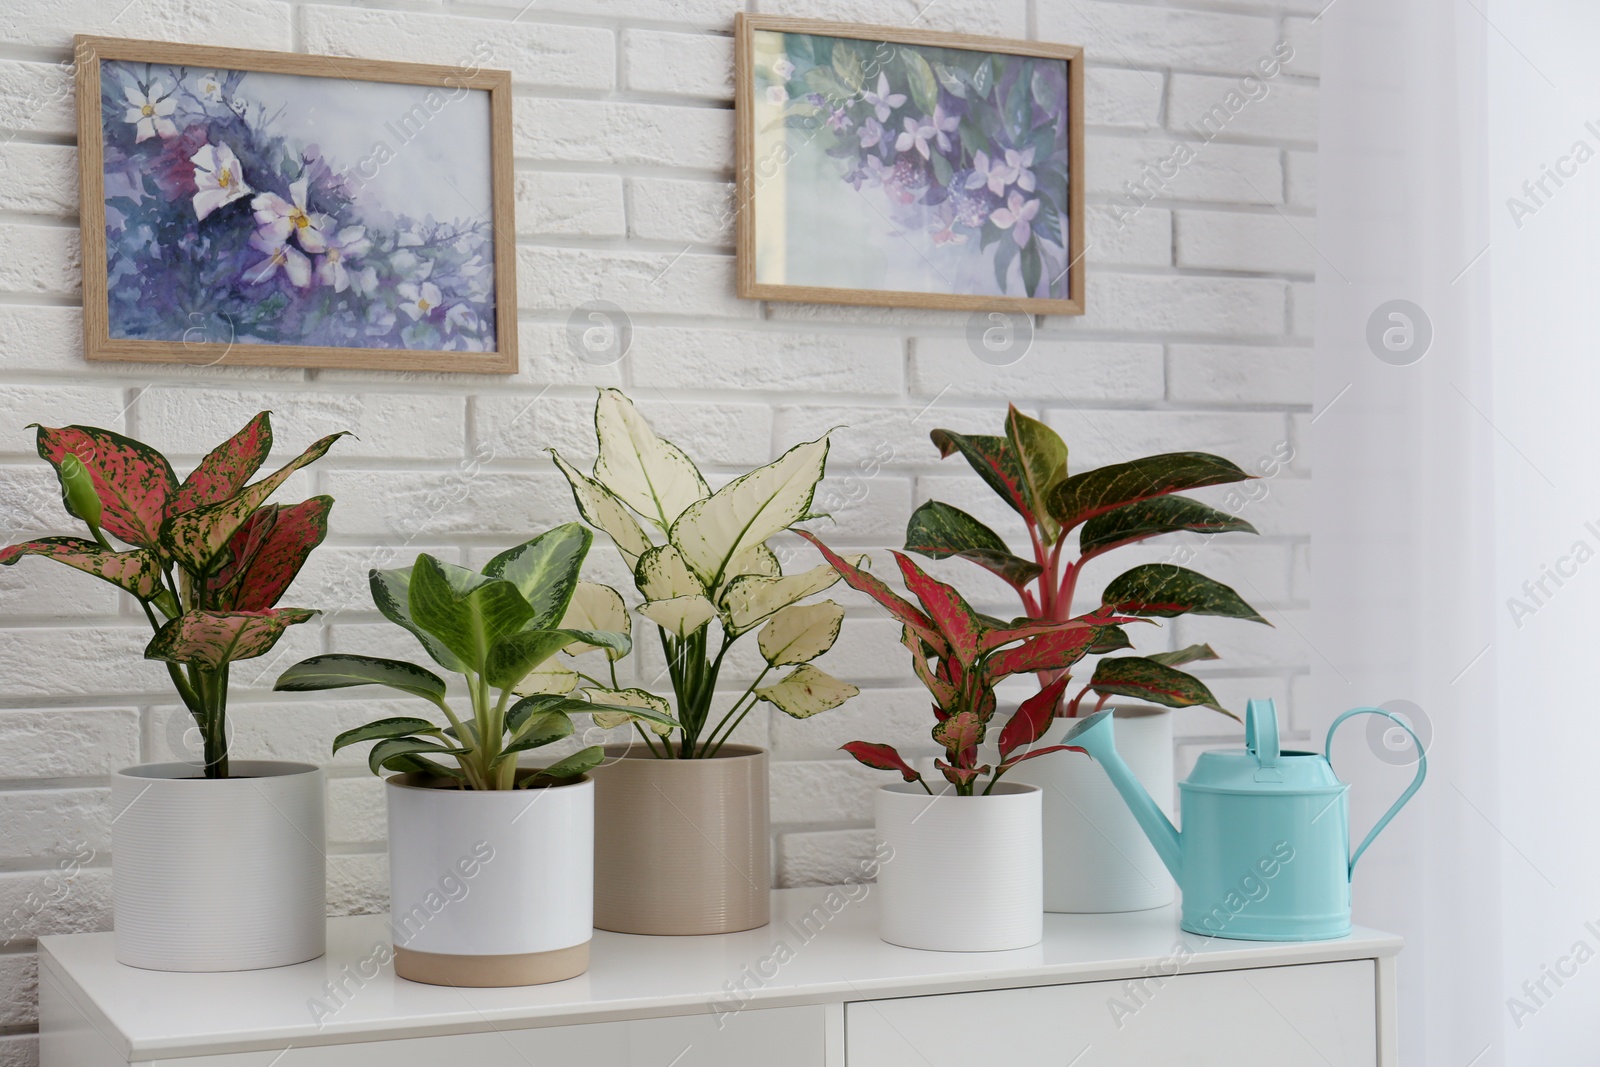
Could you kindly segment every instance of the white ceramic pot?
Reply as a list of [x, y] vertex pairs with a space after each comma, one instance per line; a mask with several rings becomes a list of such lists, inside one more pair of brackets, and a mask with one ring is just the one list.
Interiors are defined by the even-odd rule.
[[125, 965], [168, 971], [223, 971], [278, 967], [317, 958], [325, 952], [325, 885], [324, 776], [321, 768], [308, 764], [233, 759], [230, 779], [205, 779], [194, 763], [147, 764], [118, 771], [112, 779], [113, 910], [116, 958]]
[[960, 797], [949, 791], [930, 796], [919, 784], [902, 782], [881, 786], [876, 795], [876, 830], [882, 857], [877, 886], [880, 906], [880, 937], [891, 944], [912, 948], [951, 951], [998, 951], [1025, 948], [1043, 940], [1040, 791], [1034, 787], [1003, 780], [989, 796]]
[[[1086, 756], [1067, 751], [1020, 763], [1005, 779], [1036, 785], [1043, 794], [1045, 910], [1052, 912], [1101, 913], [1143, 910], [1169, 905], [1176, 897], [1171, 877], [1107, 775]], [[1115, 708], [1115, 747], [1163, 811], [1172, 817], [1175, 780], [1171, 709], [1143, 706]], [[1052, 743], [1057, 731], [1052, 729], [1045, 738]]]
[[587, 968], [593, 925], [594, 826], [594, 783], [587, 778], [542, 788], [480, 791], [441, 787], [423, 776], [406, 774], [387, 778], [388, 830], [391, 896], [390, 930], [395, 946], [395, 973], [413, 981], [452, 986], [517, 986], [556, 981], [582, 974]]

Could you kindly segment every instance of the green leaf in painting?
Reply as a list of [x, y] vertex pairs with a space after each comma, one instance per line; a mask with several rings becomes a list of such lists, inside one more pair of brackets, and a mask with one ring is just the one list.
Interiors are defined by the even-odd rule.
[[910, 47], [903, 47], [898, 51], [907, 74], [909, 90], [913, 100], [926, 115], [932, 115], [938, 102], [938, 81], [928, 61], [916, 50]]
[[1021, 251], [1021, 273], [1025, 296], [1037, 296], [1043, 270], [1038, 239], [1034, 238]]
[[967, 85], [945, 65], [940, 62], [931, 62], [930, 66], [940, 86], [953, 96], [964, 99], [967, 94]]
[[850, 93], [858, 93], [863, 86], [864, 74], [861, 61], [852, 42], [841, 40], [835, 42], [832, 55], [832, 66], [840, 80]]
[[997, 284], [1001, 291], [1005, 293], [1009, 288], [1009, 269], [1012, 262], [1017, 258], [1018, 248], [1013, 240], [1006, 239], [1001, 241], [997, 247], [994, 259], [994, 267]]
[[935, 182], [940, 186], [949, 186], [953, 173], [950, 163], [944, 156], [936, 152], [931, 157], [931, 165]]

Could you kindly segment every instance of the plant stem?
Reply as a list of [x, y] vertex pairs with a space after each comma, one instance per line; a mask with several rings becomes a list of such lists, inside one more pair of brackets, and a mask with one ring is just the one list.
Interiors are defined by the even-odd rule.
[[[744, 709], [737, 720], [724, 733], [724, 728], [747, 698], [751, 696], [755, 689], [772, 669], [769, 664], [735, 700], [729, 710], [712, 731], [711, 737], [701, 751], [702, 758], [711, 758], [737, 727], [754, 703]], [[712, 743], [719, 732], [723, 734], [722, 739], [712, 747]]]
[[651, 738], [649, 733], [636, 719], [633, 724], [655, 758], [672, 758], [670, 754], [670, 742], [665, 744], [666, 753], [659, 751]]

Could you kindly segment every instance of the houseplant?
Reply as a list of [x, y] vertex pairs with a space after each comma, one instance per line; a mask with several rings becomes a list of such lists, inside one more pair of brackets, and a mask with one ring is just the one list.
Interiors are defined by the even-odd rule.
[[[669, 934], [715, 933], [759, 927], [769, 921], [770, 857], [766, 752], [728, 740], [754, 706], [764, 701], [799, 719], [833, 709], [858, 692], [809, 663], [834, 645], [844, 610], [830, 601], [800, 603], [832, 585], [839, 576], [826, 565], [788, 576], [766, 540], [807, 518], [825, 467], [828, 437], [795, 446], [774, 462], [738, 477], [713, 494], [693, 461], [678, 447], [658, 437], [624, 394], [610, 388], [600, 392], [595, 411], [597, 458], [589, 476], [555, 454], [585, 521], [609, 534], [630, 570], [642, 600], [636, 611], [656, 626], [672, 690], [671, 702], [640, 689], [623, 690], [585, 672], [594, 699], [676, 713], [674, 725], [633, 723], [640, 743], [615, 750], [618, 757], [597, 770], [597, 926], [623, 932]], [[730, 705], [716, 708], [717, 684], [726, 655], [736, 642], [753, 634], [766, 666]], [[601, 712], [595, 722], [609, 728], [628, 722], [627, 713]], [[778, 681], [762, 686], [769, 674], [791, 667]], [[622, 611], [620, 594], [608, 610]]]
[[[383, 685], [431, 703], [446, 722], [408, 716], [380, 720], [339, 734], [332, 749], [371, 741], [368, 763], [373, 773], [398, 772], [387, 779], [392, 932], [396, 974], [416, 981], [456, 986], [524, 985], [573, 977], [587, 969], [593, 898], [593, 783], [584, 775], [603, 759], [599, 746], [585, 747], [542, 769], [519, 766], [520, 755], [572, 735], [571, 713], [594, 710], [594, 705], [561, 693], [541, 692], [541, 665], [577, 644], [628, 651], [627, 634], [566, 626], [593, 534], [573, 522], [550, 530], [495, 557], [479, 572], [442, 562], [424, 552], [410, 568], [370, 572], [373, 602], [386, 617], [415, 636], [437, 665], [462, 677], [472, 714], [458, 717], [439, 675], [412, 662], [338, 653], [311, 657], [287, 669], [275, 683], [278, 690], [317, 691], [367, 685]], [[671, 719], [646, 709], [629, 712], [655, 724], [672, 725]], [[441, 892], [441, 878], [451, 878], [461, 889]]]
[[[959, 452], [988, 486], [1020, 516], [1027, 530], [1028, 549], [1014, 553], [1001, 537], [970, 514], [936, 500], [918, 507], [908, 523], [905, 549], [936, 559], [959, 556], [999, 576], [1017, 595], [1028, 618], [1046, 622], [1071, 618], [1077, 586], [1087, 564], [1116, 549], [1180, 530], [1207, 536], [1228, 532], [1257, 532], [1247, 521], [1179, 494], [1186, 490], [1244, 480], [1251, 476], [1225, 458], [1196, 451], [1155, 455], [1068, 475], [1066, 445], [1051, 428], [1010, 407], [1002, 436], [965, 435], [937, 428], [930, 436], [944, 458]], [[1052, 911], [1091, 912], [1138, 910], [1171, 903], [1175, 889], [1162, 864], [1107, 781], [1081, 760], [1060, 759], [1028, 764], [1017, 778], [1041, 786], [1044, 795], [1046, 908]], [[1174, 780], [1171, 708], [1202, 706], [1238, 718], [1222, 707], [1203, 682], [1179, 668], [1191, 662], [1218, 658], [1207, 644], [1172, 651], [1105, 656], [1073, 696], [1059, 689], [1053, 714], [1065, 718], [1101, 708], [1111, 699], [1126, 700], [1116, 708], [1119, 748], [1151, 793], [1170, 808]], [[1107, 583], [1101, 598], [1106, 610], [1146, 618], [1209, 615], [1267, 622], [1232, 589], [1173, 561], [1138, 564]], [[1048, 692], [1067, 672], [1063, 668], [1038, 672], [1042, 692]], [[1124, 630], [1109, 632], [1105, 651], [1122, 651], [1131, 645]], [[1068, 541], [1077, 532], [1076, 553]], [[1186, 558], [1186, 548], [1170, 558]]]
[[[891, 745], [857, 741], [842, 747], [866, 766], [899, 772], [903, 782], [882, 786], [876, 796], [876, 826], [881, 845], [895, 857], [880, 869], [881, 937], [892, 943], [914, 948], [989, 951], [1026, 947], [1042, 938], [1042, 812], [1039, 787], [1000, 781], [1014, 767], [1065, 746], [1033, 747], [1052, 723], [1054, 708], [1068, 682], [1064, 672], [1086, 655], [1117, 645], [1121, 624], [1137, 620], [1105, 608], [1072, 619], [1005, 622], [980, 616], [954, 587], [930, 577], [907, 556], [893, 552], [904, 581], [919, 603], [906, 601], [868, 571], [834, 553], [812, 535], [803, 532], [850, 586], [868, 595], [898, 621], [916, 673], [934, 699], [932, 738], [945, 753], [933, 763], [944, 779], [938, 791]], [[994, 685], [1013, 674], [1063, 672], [1020, 706], [999, 734], [994, 764], [979, 762], [997, 705]], [[968, 902], [961, 923], [950, 922], [951, 901]]]
[[324, 953], [324, 784], [321, 769], [305, 764], [229, 759], [227, 708], [230, 663], [266, 654], [289, 626], [308, 621], [315, 611], [276, 606], [312, 550], [325, 536], [332, 499], [321, 495], [292, 506], [266, 502], [291, 474], [323, 456], [342, 434], [324, 437], [275, 473], [250, 483], [273, 447], [269, 412], [263, 412], [211, 453], [180, 483], [169, 461], [151, 446], [107, 430], [86, 426], [38, 427], [37, 451], [57, 471], [67, 512], [84, 523], [91, 537], [48, 536], [0, 549], [0, 564], [11, 565], [29, 554], [55, 560], [110, 582], [135, 597], [154, 632], [144, 656], [163, 662], [203, 742], [203, 761], [149, 764], [120, 770], [113, 777], [113, 903], [117, 958], [125, 964], [156, 969], [208, 971], [273, 967], [314, 958]]

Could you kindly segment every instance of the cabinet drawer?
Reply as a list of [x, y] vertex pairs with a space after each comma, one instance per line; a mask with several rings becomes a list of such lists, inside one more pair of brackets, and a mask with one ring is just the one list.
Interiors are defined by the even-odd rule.
[[820, 1067], [824, 1062], [825, 1009], [820, 1005], [772, 1009], [749, 1009], [727, 1017], [720, 1026], [716, 1015], [695, 1015], [392, 1040], [375, 1039], [368, 1042], [152, 1061], [146, 1067], [476, 1067], [521, 1067], [572, 1064], [601, 1067], [743, 1067], [754, 1063], [776, 1067]]
[[1376, 1067], [1375, 963], [1359, 960], [1337, 963], [1192, 974], [1133, 982], [1101, 982], [850, 1003], [846, 1010], [847, 1067], [902, 1067], [913, 1063], [930, 1067], [969, 1067], [977, 1063], [1053, 1064], [1075, 1067], [1143, 1067], [1154, 1062], [1173, 1067]]

